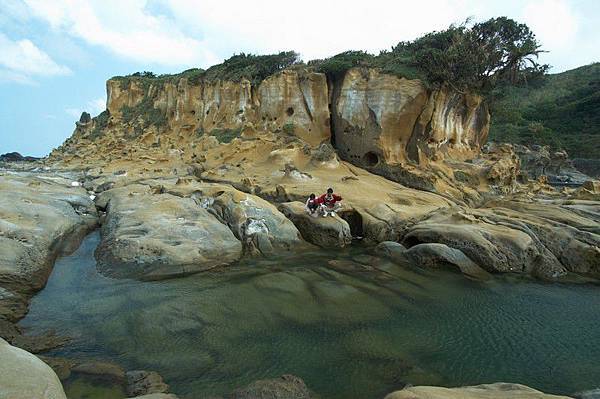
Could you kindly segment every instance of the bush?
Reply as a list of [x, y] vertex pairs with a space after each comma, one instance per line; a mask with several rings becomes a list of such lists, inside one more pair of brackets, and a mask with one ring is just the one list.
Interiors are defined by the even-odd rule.
[[247, 79], [257, 86], [264, 79], [293, 65], [299, 63], [299, 55], [295, 52], [291, 51], [287, 51], [276, 54], [266, 55], [241, 54], [232, 56], [221, 64], [213, 66], [206, 71], [205, 77], [208, 81], [221, 80], [239, 81], [243, 79]]
[[220, 129], [218, 128], [211, 130], [210, 135], [215, 136], [220, 143], [230, 143], [234, 139], [240, 137], [242, 128], [228, 129], [230, 128]]

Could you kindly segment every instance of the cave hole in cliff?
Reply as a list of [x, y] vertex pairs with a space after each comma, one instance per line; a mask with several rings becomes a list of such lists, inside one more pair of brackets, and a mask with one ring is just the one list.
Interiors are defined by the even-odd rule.
[[362, 216], [357, 212], [353, 210], [338, 211], [338, 215], [347, 222], [350, 228], [352, 237], [363, 237], [363, 225]]
[[195, 113], [195, 110], [192, 110], [190, 111], [191, 115], [195, 115], [196, 111]]
[[286, 113], [288, 116], [292, 116], [294, 114], [294, 110], [293, 107], [288, 107], [286, 111]]
[[366, 153], [363, 156], [363, 160], [364, 164], [370, 167], [375, 166], [379, 163], [379, 156], [374, 152], [371, 151]]

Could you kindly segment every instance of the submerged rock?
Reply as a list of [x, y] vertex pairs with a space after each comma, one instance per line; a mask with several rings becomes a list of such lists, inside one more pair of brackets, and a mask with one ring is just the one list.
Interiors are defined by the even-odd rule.
[[325, 248], [334, 247], [344, 247], [350, 244], [352, 240], [350, 228], [347, 222], [338, 216], [328, 217], [314, 217], [310, 215], [305, 211], [304, 206], [301, 202], [288, 202], [280, 205], [279, 209], [285, 216], [291, 220], [301, 233], [303, 238], [311, 243]]
[[228, 399], [310, 399], [311, 395], [309, 389], [301, 378], [291, 375], [282, 375], [281, 377], [274, 379], [257, 380], [244, 388], [237, 389], [225, 397]]
[[568, 399], [570, 397], [547, 394], [520, 384], [502, 383], [496, 383], [492, 384], [487, 384], [456, 388], [450, 388], [427, 386], [423, 386], [409, 387], [399, 391], [394, 392], [386, 396], [385, 399]]
[[127, 385], [127, 393], [129, 397], [133, 396], [168, 393], [169, 387], [158, 373], [151, 371], [137, 370], [135, 371], [130, 371], [126, 373]]
[[0, 398], [13, 399], [67, 399], [59, 379], [52, 369], [40, 359], [33, 355], [21, 349], [11, 346], [7, 342], [0, 338]]

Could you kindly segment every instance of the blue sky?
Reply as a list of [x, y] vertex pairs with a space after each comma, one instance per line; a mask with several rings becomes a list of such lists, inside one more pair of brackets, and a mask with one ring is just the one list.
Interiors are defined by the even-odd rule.
[[600, 60], [600, 2], [593, 0], [438, 0], [400, 1], [306, 0], [294, 3], [272, 0], [256, 1], [201, 0], [0, 0], [0, 153], [14, 151], [42, 157], [72, 134], [75, 123], [83, 109], [95, 115], [105, 109], [105, 81], [112, 76], [147, 70], [159, 73], [173, 73], [193, 67], [208, 67], [238, 52], [267, 53], [291, 49], [300, 52], [304, 59], [322, 58], [350, 49], [361, 49], [376, 53], [397, 43], [472, 17], [477, 20], [504, 15], [529, 24], [547, 51], [540, 60], [553, 66], [552, 72], [559, 72]]

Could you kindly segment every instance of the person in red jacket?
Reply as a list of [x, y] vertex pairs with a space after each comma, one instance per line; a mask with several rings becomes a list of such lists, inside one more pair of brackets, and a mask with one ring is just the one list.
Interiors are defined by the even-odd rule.
[[338, 210], [342, 208], [341, 204], [338, 202], [342, 200], [342, 197], [334, 193], [332, 188], [328, 188], [327, 193], [322, 195], [317, 198], [317, 202], [321, 205], [321, 212], [323, 217], [329, 216], [333, 216]]

